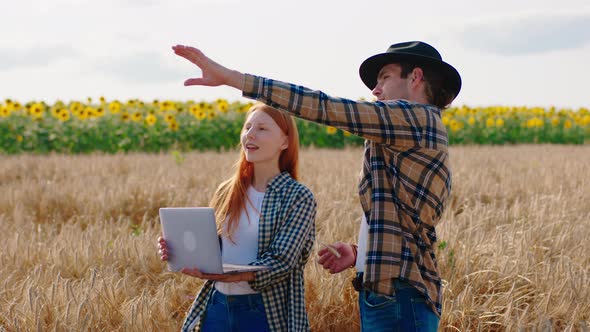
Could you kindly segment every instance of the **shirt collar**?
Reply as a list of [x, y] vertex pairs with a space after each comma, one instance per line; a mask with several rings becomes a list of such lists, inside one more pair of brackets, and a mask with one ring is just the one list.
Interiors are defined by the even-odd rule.
[[272, 178], [268, 185], [267, 190], [273, 190], [277, 191], [281, 189], [285, 184], [292, 180], [291, 176], [290, 176], [289, 172], [285, 171]]

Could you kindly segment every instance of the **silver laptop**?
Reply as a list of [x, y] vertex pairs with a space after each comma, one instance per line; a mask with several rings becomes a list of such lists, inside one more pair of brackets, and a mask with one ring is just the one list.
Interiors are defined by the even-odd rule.
[[179, 271], [185, 268], [198, 268], [202, 273], [219, 274], [265, 270], [271, 268], [267, 266], [262, 266], [227, 264], [223, 264], [221, 255], [220, 242], [216, 229], [215, 216], [213, 208], [207, 207], [168, 207], [158, 209], [162, 227], [162, 235], [166, 242], [168, 249], [168, 270], [173, 271]]

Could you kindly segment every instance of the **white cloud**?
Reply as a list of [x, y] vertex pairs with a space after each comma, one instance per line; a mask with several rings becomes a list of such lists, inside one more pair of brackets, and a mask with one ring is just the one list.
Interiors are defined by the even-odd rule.
[[4, 48], [0, 49], [0, 70], [8, 70], [17, 69], [25, 67], [34, 67], [47, 66], [58, 61], [75, 58], [77, 55], [75, 51], [68, 45], [54, 45], [50, 46], [37, 46], [28, 48], [14, 49], [8, 49]]
[[221, 64], [238, 70], [307, 86], [337, 96], [352, 98], [371, 96], [358, 77], [358, 66], [367, 57], [384, 51], [390, 44], [406, 40], [424, 40], [437, 48], [445, 60], [457, 68], [464, 79], [464, 86], [457, 102], [472, 104], [516, 104], [588, 106], [583, 77], [590, 76], [587, 60], [590, 48], [590, 6], [587, 0], [499, 0], [492, 2], [468, 2], [464, 0], [413, 2], [340, 0], [337, 5], [330, 1], [301, 0], [296, 2], [265, 0], [106, 0], [101, 2], [89, 0], [24, 0], [13, 2], [0, 0], [0, 12], [5, 13], [0, 22], [0, 30], [5, 31], [0, 48], [0, 100], [8, 96], [22, 99], [72, 99], [103, 95], [108, 98], [157, 98], [196, 99], [240, 98], [239, 92], [229, 88], [182, 87], [186, 78], [200, 75], [198, 69], [188, 62], [175, 56], [170, 49], [171, 44], [184, 43], [198, 47]]
[[180, 81], [183, 77], [187, 75], [186, 70], [180, 70], [168, 64], [168, 61], [162, 56], [156, 53], [149, 52], [140, 53], [117, 57], [106, 57], [97, 60], [95, 67], [97, 72], [101, 72], [125, 82], [150, 84], [173, 81]]
[[590, 42], [590, 12], [583, 13], [565, 13], [524, 16], [504, 18], [469, 24], [465, 27], [461, 37], [465, 47], [501, 55], [527, 55], [555, 51], [580, 48]]

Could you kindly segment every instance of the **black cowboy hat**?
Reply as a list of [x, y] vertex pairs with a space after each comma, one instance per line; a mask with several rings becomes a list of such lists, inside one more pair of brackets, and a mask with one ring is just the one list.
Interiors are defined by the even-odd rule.
[[359, 69], [359, 73], [363, 82], [369, 89], [373, 90], [377, 83], [377, 77], [382, 67], [388, 64], [404, 62], [418, 65], [422, 64], [427, 65], [442, 74], [444, 78], [444, 86], [449, 89], [456, 97], [461, 89], [461, 78], [457, 70], [449, 64], [443, 61], [441, 55], [435, 48], [428, 44], [420, 41], [410, 41], [391, 45], [385, 53], [381, 53], [370, 57], [363, 62]]

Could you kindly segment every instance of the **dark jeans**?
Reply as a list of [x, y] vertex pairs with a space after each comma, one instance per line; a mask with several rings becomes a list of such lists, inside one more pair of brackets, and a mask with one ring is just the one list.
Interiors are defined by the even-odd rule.
[[394, 284], [395, 286], [395, 295], [391, 296], [382, 295], [366, 289], [362, 289], [359, 293], [359, 302], [361, 321], [361, 331], [366, 332], [395, 331], [437, 331], [439, 322], [439, 318], [430, 308], [425, 302], [424, 298], [412, 285], [405, 281], [401, 281], [396, 279]]
[[234, 295], [226, 296], [215, 289], [208, 303], [201, 331], [206, 332], [212, 331], [217, 332], [230, 332], [269, 331], [268, 321], [266, 316], [261, 294], [243, 295]]

